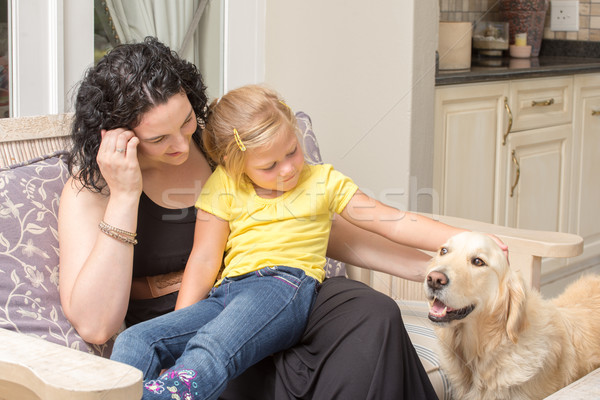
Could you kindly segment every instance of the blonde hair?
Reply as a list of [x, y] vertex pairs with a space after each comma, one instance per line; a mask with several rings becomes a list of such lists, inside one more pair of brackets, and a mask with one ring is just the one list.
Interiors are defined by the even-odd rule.
[[267, 145], [284, 124], [288, 124], [298, 136], [297, 120], [293, 112], [283, 101], [275, 91], [260, 85], [248, 85], [230, 91], [219, 99], [213, 100], [209, 107], [208, 115], [202, 137], [203, 143], [207, 154], [213, 162], [223, 166], [227, 172], [238, 184], [244, 180], [245, 151], [240, 150], [234, 134], [234, 128], [247, 151]]

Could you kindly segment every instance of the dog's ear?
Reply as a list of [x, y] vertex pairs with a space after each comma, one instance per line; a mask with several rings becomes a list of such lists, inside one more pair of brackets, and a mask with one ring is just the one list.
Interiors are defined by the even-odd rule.
[[517, 343], [518, 337], [527, 324], [526, 309], [525, 311], [527, 294], [521, 281], [517, 276], [512, 275], [508, 278], [507, 283], [508, 297], [507, 312], [506, 331], [510, 340], [514, 343]]

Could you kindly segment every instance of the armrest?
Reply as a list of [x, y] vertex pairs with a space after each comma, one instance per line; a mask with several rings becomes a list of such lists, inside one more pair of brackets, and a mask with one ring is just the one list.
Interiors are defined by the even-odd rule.
[[520, 272], [526, 283], [539, 290], [541, 278], [541, 259], [545, 257], [552, 257], [565, 258], [577, 256], [583, 252], [583, 238], [577, 235], [568, 233], [532, 230], [508, 227], [461, 218], [445, 216], [434, 216], [435, 219], [447, 224], [475, 231], [495, 234], [509, 246], [509, 260], [511, 265]]
[[142, 395], [142, 373], [133, 367], [43, 340], [0, 328], [0, 393], [7, 398], [57, 400], [67, 399], [80, 400], [121, 400], [140, 399]]
[[[489, 233], [496, 235], [509, 246], [509, 260], [512, 268], [520, 273], [526, 284], [539, 290], [541, 281], [541, 260], [545, 257], [555, 257], [566, 258], [576, 256], [583, 252], [583, 240], [580, 236], [566, 233], [530, 230], [512, 228], [461, 218], [423, 213], [423, 215], [450, 225], [474, 231]], [[368, 270], [348, 265], [347, 270], [349, 277], [363, 282], [395, 299], [404, 300], [425, 300], [422, 283], [409, 281], [381, 272]]]
[[559, 232], [541, 231], [512, 228], [468, 219], [446, 216], [435, 216], [434, 218], [447, 224], [475, 231], [490, 233], [494, 234], [502, 239], [509, 247], [510, 252], [525, 253], [540, 257], [572, 257], [581, 254], [583, 250], [583, 240], [580, 236], [573, 234]]

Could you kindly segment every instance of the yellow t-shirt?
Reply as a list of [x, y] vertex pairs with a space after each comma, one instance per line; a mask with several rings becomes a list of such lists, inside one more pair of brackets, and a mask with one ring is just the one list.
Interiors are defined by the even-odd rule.
[[308, 275], [322, 282], [325, 276], [324, 267], [326, 261], [325, 257], [333, 215], [342, 211], [355, 193], [358, 188], [351, 179], [337, 171], [330, 165], [305, 165], [298, 183], [295, 188], [274, 199], [259, 198], [251, 184], [241, 184], [242, 188], [238, 187], [220, 165], [207, 181], [196, 203], [196, 207], [214, 215], [229, 222], [230, 233], [226, 246], [224, 277], [242, 275], [265, 267], [282, 265], [302, 269]]

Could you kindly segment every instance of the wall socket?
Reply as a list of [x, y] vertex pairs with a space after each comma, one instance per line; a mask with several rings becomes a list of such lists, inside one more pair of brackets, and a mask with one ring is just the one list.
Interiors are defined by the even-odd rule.
[[550, 29], [553, 31], [579, 31], [579, 0], [551, 0], [551, 12], [550, 19], [551, 17]]

